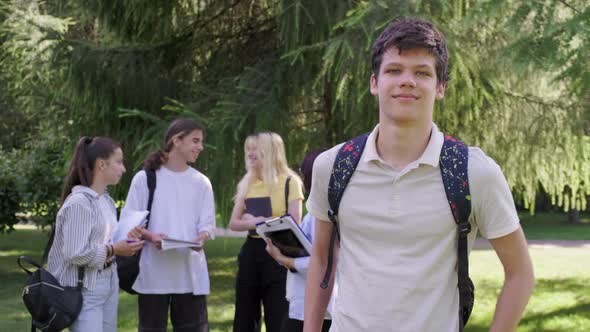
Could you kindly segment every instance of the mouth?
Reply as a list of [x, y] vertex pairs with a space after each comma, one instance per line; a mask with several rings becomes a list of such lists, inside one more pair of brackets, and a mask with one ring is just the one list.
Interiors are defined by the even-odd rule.
[[397, 95], [393, 95], [393, 98], [398, 100], [407, 101], [411, 101], [419, 99], [418, 96], [417, 96], [413, 94], [395, 94]]

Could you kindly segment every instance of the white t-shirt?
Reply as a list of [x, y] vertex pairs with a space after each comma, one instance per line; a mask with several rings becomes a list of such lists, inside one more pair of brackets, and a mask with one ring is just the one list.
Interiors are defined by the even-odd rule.
[[[297, 271], [295, 273], [288, 271], [287, 278], [287, 286], [286, 297], [289, 302], [289, 318], [304, 321], [304, 313], [305, 291], [307, 280], [307, 273], [310, 260], [310, 256], [296, 258], [294, 260], [294, 266]], [[315, 219], [312, 214], [307, 213], [303, 218], [300, 226], [302, 231], [306, 234], [308, 238], [313, 244], [315, 229]], [[325, 319], [331, 319], [330, 314], [332, 309], [333, 301], [330, 300], [325, 317]], [[332, 299], [337, 292], [337, 280], [333, 288]]]
[[[211, 184], [208, 178], [198, 171], [191, 167], [182, 172], [174, 172], [163, 166], [156, 172], [156, 186], [148, 229], [152, 232], [165, 234], [169, 237], [186, 240], [195, 240], [199, 233], [206, 230], [213, 238], [215, 227], [215, 214], [213, 193]], [[210, 293], [210, 285], [206, 260], [204, 249], [198, 252], [187, 248], [175, 249], [163, 251], [158, 249], [151, 243], [146, 242], [141, 254], [140, 265], [140, 273], [132, 288], [142, 294], [169, 294], [192, 293], [196, 295], [205, 295]], [[147, 177], [145, 171], [140, 171], [134, 176], [122, 214], [128, 209], [137, 211], [146, 210], [148, 198]]]
[[[438, 162], [444, 138], [433, 123], [431, 138], [422, 156], [400, 171], [396, 171], [380, 158], [376, 149], [377, 126], [369, 136], [363, 154], [342, 198], [339, 208], [339, 222], [341, 238], [338, 266], [339, 290], [335, 298], [331, 332], [360, 331], [458, 331], [458, 312], [459, 298], [457, 286], [457, 228], [447, 201]], [[498, 165], [478, 148], [470, 147], [468, 165], [472, 210], [470, 218], [472, 229], [468, 239], [470, 249], [478, 229], [485, 238], [492, 239], [506, 235], [518, 229], [519, 221], [508, 185]], [[329, 208], [327, 191], [332, 167], [341, 144], [319, 155], [314, 164], [312, 189], [306, 207], [318, 220], [327, 221]]]

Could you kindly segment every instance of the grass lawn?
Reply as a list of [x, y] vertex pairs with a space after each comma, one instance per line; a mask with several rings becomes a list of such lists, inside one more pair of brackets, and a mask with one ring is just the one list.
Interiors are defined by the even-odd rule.
[[574, 224], [566, 224], [567, 216], [565, 213], [557, 213], [553, 212], [547, 213], [538, 213], [532, 216], [527, 212], [519, 212], [522, 227], [525, 232], [527, 239], [544, 239], [567, 240], [590, 240], [590, 213], [580, 213], [580, 223]]
[[[590, 331], [590, 250], [580, 248], [531, 248], [537, 279], [537, 286], [518, 331]], [[0, 332], [26, 331], [30, 330], [30, 318], [20, 299], [21, 287], [27, 275], [16, 265], [16, 257], [23, 255], [39, 258], [46, 242], [46, 236], [35, 228], [19, 228], [10, 234], [0, 236]], [[236, 257], [243, 239], [227, 238], [219, 238], [208, 243], [206, 248], [211, 278], [212, 292], [208, 299], [211, 331], [231, 331], [234, 305], [233, 300], [236, 269]], [[502, 278], [502, 267], [492, 250], [475, 250], [470, 257], [470, 270], [476, 286], [476, 304], [467, 331], [486, 331], [492, 318], [496, 298], [501, 286]], [[137, 321], [135, 297], [121, 293], [119, 309], [119, 331], [136, 331]], [[536, 234], [567, 234], [561, 239], [576, 238], [563, 231], [549, 231], [553, 225], [547, 221]], [[575, 228], [573, 232], [582, 232]]]

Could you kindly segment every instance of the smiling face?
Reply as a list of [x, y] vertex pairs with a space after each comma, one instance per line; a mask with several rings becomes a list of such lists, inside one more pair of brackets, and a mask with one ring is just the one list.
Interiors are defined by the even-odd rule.
[[173, 139], [174, 143], [174, 149], [178, 154], [182, 158], [188, 163], [194, 163], [197, 159], [199, 155], [204, 149], [203, 143], [203, 139], [204, 139], [202, 130], [195, 130], [190, 133], [186, 135], [181, 138], [177, 137]]
[[245, 152], [246, 164], [248, 168], [253, 169], [258, 169], [260, 168], [260, 164], [258, 151], [255, 139], [248, 139], [245, 145]]
[[425, 49], [420, 48], [403, 50], [400, 54], [399, 49], [393, 47], [384, 52], [378, 76], [372, 74], [370, 80], [370, 90], [372, 94], [378, 97], [380, 122], [384, 122], [399, 124], [406, 124], [411, 123], [422, 124], [431, 123], [435, 100], [444, 98], [444, 84], [437, 84], [434, 56]]

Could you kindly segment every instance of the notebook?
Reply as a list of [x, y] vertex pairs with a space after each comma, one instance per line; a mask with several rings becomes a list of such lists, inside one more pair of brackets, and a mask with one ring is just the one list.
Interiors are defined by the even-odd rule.
[[294, 258], [301, 257], [310, 256], [311, 252], [311, 242], [303, 232], [299, 226], [290, 215], [285, 215], [281, 217], [268, 220], [257, 224], [256, 232], [263, 238], [271, 240], [274, 245], [280, 250], [283, 255]]

